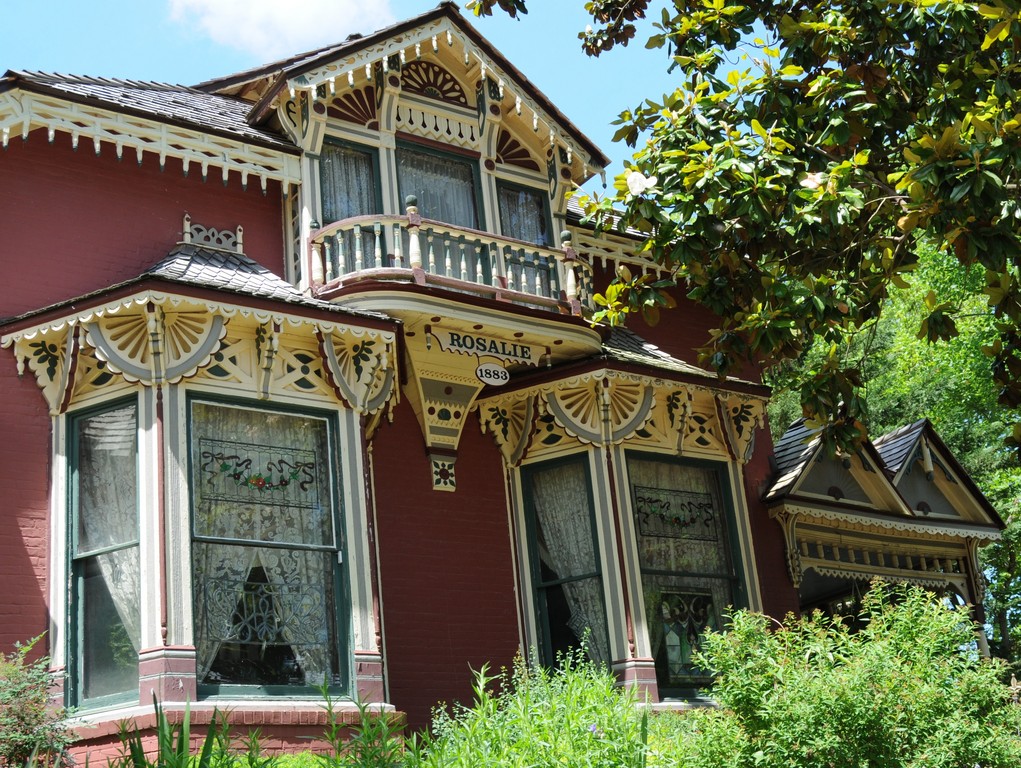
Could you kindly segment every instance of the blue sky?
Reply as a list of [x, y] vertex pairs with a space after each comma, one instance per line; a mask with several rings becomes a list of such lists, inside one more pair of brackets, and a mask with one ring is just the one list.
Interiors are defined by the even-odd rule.
[[[93, 0], [0, 0], [0, 71], [18, 69], [192, 84], [340, 40], [353, 32], [367, 32], [435, 7], [430, 0]], [[609, 124], [619, 112], [673, 87], [663, 50], [646, 51], [641, 41], [593, 60], [581, 52], [577, 34], [588, 22], [581, 0], [529, 0], [530, 12], [518, 22], [501, 15], [470, 21], [613, 160], [609, 176], [621, 171], [630, 149], [610, 142], [614, 130]]]

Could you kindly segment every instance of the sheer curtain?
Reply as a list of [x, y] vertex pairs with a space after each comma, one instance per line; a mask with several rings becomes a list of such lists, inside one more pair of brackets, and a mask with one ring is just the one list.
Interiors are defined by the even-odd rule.
[[335, 548], [328, 430], [323, 419], [197, 402], [192, 404], [192, 436], [195, 543], [193, 549], [195, 632], [199, 679], [206, 680], [224, 644], [288, 646], [293, 653], [306, 685], [319, 685], [335, 666], [333, 563]]
[[457, 226], [478, 229], [479, 224], [476, 200], [474, 164], [470, 161], [418, 151], [405, 147], [399, 147], [396, 154], [398, 182], [402, 200], [409, 195], [415, 195], [418, 200], [419, 213], [424, 217]]
[[[343, 220], [351, 217], [379, 213], [378, 209], [374, 158], [371, 153], [336, 144], [324, 143], [320, 159], [320, 166], [323, 225]], [[353, 271], [355, 266], [354, 234], [350, 232], [331, 238], [332, 273], [336, 275]], [[373, 246], [372, 235], [367, 232], [362, 237], [363, 251], [367, 258]]]
[[79, 419], [75, 423], [76, 447], [76, 518], [75, 569], [83, 584], [83, 593], [79, 595], [82, 643], [83, 695], [87, 698], [125, 690], [137, 681], [137, 653], [140, 647], [140, 573], [138, 552], [137, 477], [137, 423], [135, 406], [131, 405]]
[[[475, 163], [465, 159], [419, 151], [406, 147], [398, 147], [396, 152], [398, 184], [402, 201], [409, 195], [417, 196], [419, 212], [422, 217], [442, 222], [457, 227], [480, 230], [475, 177]], [[481, 282], [488, 284], [493, 281], [488, 250], [483, 242], [465, 238], [438, 236], [431, 243], [424, 238], [420, 244], [423, 255], [427, 253], [430, 245], [434, 248], [439, 265], [443, 264], [447, 253], [451, 254], [453, 277], [460, 278], [462, 252], [464, 256], [467, 281], [477, 282], [481, 271]], [[419, 238], [427, 236], [424, 230]]]
[[532, 487], [538, 548], [541, 561], [556, 577], [546, 581], [577, 578], [561, 583], [571, 613], [567, 625], [579, 640], [587, 631], [589, 656], [596, 662], [609, 663], [605, 608], [603, 599], [601, 575], [594, 544], [588, 475], [584, 463], [576, 462], [537, 471], [532, 477]]
[[[498, 200], [502, 234], [506, 236], [532, 243], [547, 248], [552, 247], [552, 239], [550, 235], [546, 202], [546, 192], [501, 184], [498, 187]], [[550, 296], [552, 287], [556, 285], [554, 265], [548, 257], [521, 249], [503, 254], [506, 262], [505, 270], [515, 289]], [[537, 277], [539, 286], [536, 292]]]

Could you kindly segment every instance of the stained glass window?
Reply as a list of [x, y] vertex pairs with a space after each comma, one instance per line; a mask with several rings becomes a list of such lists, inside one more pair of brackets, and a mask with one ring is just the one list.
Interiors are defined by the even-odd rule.
[[727, 533], [727, 517], [717, 472], [712, 468], [631, 455], [628, 461], [642, 584], [645, 598], [647, 624], [661, 693], [675, 691], [688, 694], [711, 681], [708, 674], [692, 658], [706, 629], [720, 629], [724, 610], [735, 603], [735, 589], [738, 583], [732, 562]]
[[324, 681], [342, 686], [336, 609], [338, 596], [338, 541], [335, 528], [333, 473], [328, 420], [317, 417], [196, 401], [191, 404], [191, 446], [194, 544], [193, 553], [195, 636], [199, 682], [207, 684], [317, 686]]

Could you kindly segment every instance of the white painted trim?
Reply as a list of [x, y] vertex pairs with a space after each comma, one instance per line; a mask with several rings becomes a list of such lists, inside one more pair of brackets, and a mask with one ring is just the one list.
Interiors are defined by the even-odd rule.
[[747, 591], [748, 609], [758, 612], [763, 611], [763, 606], [751, 526], [750, 514], [743, 480], [744, 466], [735, 462], [727, 462], [727, 476], [733, 501], [733, 515], [735, 523], [735, 531], [741, 562], [744, 583]]
[[209, 166], [220, 169], [220, 178], [235, 172], [240, 175], [242, 184], [248, 184], [250, 178], [257, 179], [264, 191], [268, 180], [301, 183], [298, 155], [246, 142], [242, 138], [232, 139], [162, 122], [154, 118], [138, 117], [91, 105], [75, 103], [65, 99], [18, 90], [0, 93], [0, 144], [5, 147], [13, 134], [26, 139], [33, 130], [46, 129], [50, 142], [55, 131], [70, 134], [73, 146], [100, 154], [105, 143], [108, 151], [112, 147], [120, 158], [126, 149], [140, 162], [145, 153], [158, 156], [162, 168], [168, 156], [181, 160], [186, 175], [190, 165], [207, 177]]
[[65, 667], [68, 663], [66, 630], [68, 626], [68, 611], [67, 598], [69, 593], [68, 488], [67, 421], [67, 416], [63, 414], [51, 417], [51, 449], [50, 464], [51, 474], [49, 508], [49, 583], [48, 587], [49, 631], [47, 649], [52, 667]]

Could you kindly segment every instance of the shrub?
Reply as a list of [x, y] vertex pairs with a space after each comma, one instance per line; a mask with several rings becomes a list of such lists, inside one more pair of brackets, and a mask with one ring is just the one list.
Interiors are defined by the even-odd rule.
[[973, 626], [962, 615], [941, 605], [931, 594], [917, 588], [893, 590], [876, 585], [864, 600], [866, 625], [856, 634], [843, 623], [817, 615], [801, 619], [789, 617], [785, 626], [775, 632], [768, 618], [743, 612], [734, 614], [728, 633], [709, 635], [703, 644], [702, 663], [717, 675], [713, 693], [721, 709], [714, 711], [695, 711], [656, 723], [654, 744], [662, 765], [690, 768], [745, 768], [861, 766], [872, 768], [988, 768], [1021, 766], [1021, 708], [1011, 702], [1009, 688], [1000, 682], [1000, 664], [979, 657], [974, 650]]
[[580, 654], [562, 656], [560, 669], [554, 672], [537, 665], [527, 666], [519, 659], [511, 673], [488, 677], [485, 668], [476, 675], [473, 706], [457, 705], [451, 713], [439, 711], [434, 718], [433, 733], [421, 746], [413, 743], [409, 748], [408, 765], [426, 768], [529, 766], [563, 765], [567, 766], [636, 767], [644, 764], [646, 718], [638, 710], [633, 690], [619, 688], [610, 672], [585, 661]]
[[63, 723], [66, 714], [63, 708], [52, 706], [48, 696], [52, 677], [48, 670], [49, 658], [42, 658], [33, 662], [28, 661], [28, 657], [41, 635], [25, 644], [17, 643], [13, 652], [0, 658], [0, 765], [18, 767], [33, 764], [50, 764], [67, 762], [64, 750], [72, 738]]

